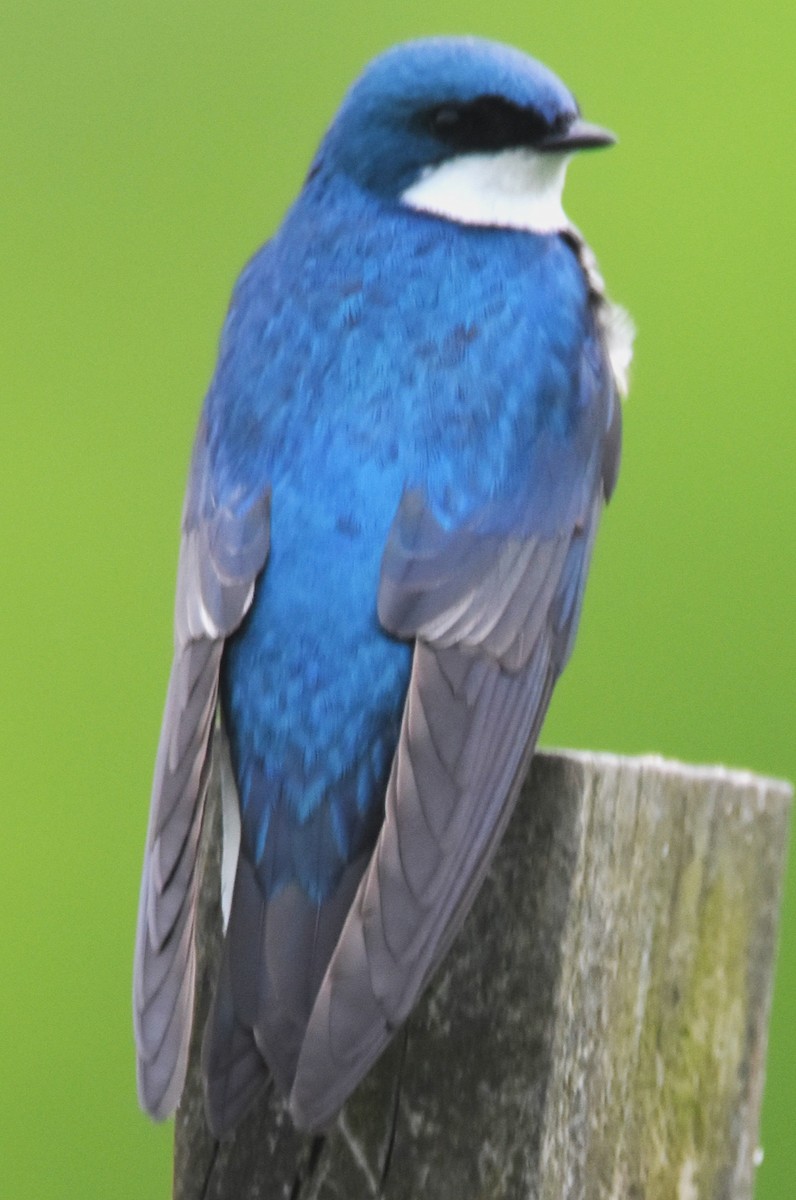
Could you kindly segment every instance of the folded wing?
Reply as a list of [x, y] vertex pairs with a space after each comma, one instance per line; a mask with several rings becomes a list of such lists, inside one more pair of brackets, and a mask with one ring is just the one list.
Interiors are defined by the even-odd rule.
[[211, 474], [204, 426], [199, 428], [183, 515], [175, 613], [175, 649], [155, 769], [140, 899], [135, 957], [133, 998], [139, 1096], [142, 1107], [159, 1120], [169, 1114], [179, 1101], [185, 1075], [192, 1014], [195, 968], [193, 937], [197, 889], [196, 860], [210, 761], [210, 748], [224, 638], [237, 627], [251, 604], [255, 579], [265, 564], [269, 543], [269, 497], [267, 493], [252, 497], [242, 493], [219, 498]]
[[[448, 947], [475, 896], [516, 801], [555, 682], [571, 650], [594, 536], [605, 496], [603, 483], [608, 463], [590, 465], [591, 482], [582, 511], [556, 531], [514, 537], [481, 532], [476, 522], [449, 532], [439, 526], [417, 492], [404, 496], [383, 560], [378, 610], [383, 625], [394, 634], [417, 639], [401, 733], [388, 786], [385, 822], [325, 975], [306, 1033], [291, 1096], [293, 1119], [306, 1128], [319, 1128], [329, 1120], [411, 1010], [422, 987]], [[616, 434], [604, 443], [618, 454]]]

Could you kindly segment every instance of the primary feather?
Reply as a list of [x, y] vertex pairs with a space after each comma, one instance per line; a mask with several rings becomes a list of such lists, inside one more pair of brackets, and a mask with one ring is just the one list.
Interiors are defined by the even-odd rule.
[[[269, 1073], [287, 1097], [296, 1124], [317, 1130], [327, 1124], [410, 1009], [468, 910], [514, 804], [556, 680], [571, 651], [597, 523], [616, 476], [621, 436], [617, 381], [627, 359], [592, 261], [574, 229], [533, 231], [447, 219], [404, 202], [413, 181], [436, 165], [498, 140], [561, 138], [576, 126], [577, 106], [556, 78], [516, 52], [470, 40], [441, 39], [403, 47], [377, 62], [351, 92], [319, 152], [303, 191], [276, 236], [248, 265], [235, 290], [197, 441], [185, 511], [178, 583], [175, 654], [155, 778], [137, 943], [135, 1001], [141, 1102], [158, 1117], [174, 1106], [182, 1088], [190, 1028], [197, 843], [218, 696], [240, 808], [240, 851], [220, 969], [202, 1051], [208, 1118], [217, 1134], [232, 1129]], [[465, 116], [456, 136], [429, 116], [445, 100]], [[580, 141], [601, 132], [577, 126]]]

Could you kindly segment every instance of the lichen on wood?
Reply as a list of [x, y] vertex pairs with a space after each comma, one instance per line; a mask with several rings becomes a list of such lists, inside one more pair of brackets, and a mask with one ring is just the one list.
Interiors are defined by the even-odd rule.
[[214, 1143], [203, 1120], [197, 1045], [220, 943], [218, 899], [219, 817], [213, 795], [205, 835], [206, 866], [198, 933], [200, 983], [188, 1085], [176, 1120], [175, 1200], [418, 1200], [422, 1195], [438, 1200], [697, 1200], [749, 1200], [752, 1190], [780, 891], [785, 857], [790, 790], [787, 785], [717, 768], [693, 768], [656, 759], [626, 759], [586, 754], [541, 754], [536, 757], [512, 823], [466, 924], [419, 1006], [324, 1138], [305, 1138], [294, 1131], [278, 1096], [264, 1094], [227, 1143]]

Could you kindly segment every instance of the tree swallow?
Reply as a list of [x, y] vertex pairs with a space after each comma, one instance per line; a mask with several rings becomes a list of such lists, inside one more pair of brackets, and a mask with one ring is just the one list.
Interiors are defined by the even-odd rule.
[[221, 762], [225, 836], [222, 872], [223, 952], [203, 1045], [206, 1110], [217, 1136], [232, 1129], [269, 1076], [286, 1096], [295, 1126], [314, 1131], [327, 1125], [411, 1009], [467, 914], [515, 803], [557, 678], [571, 653], [596, 527], [618, 473], [621, 413], [633, 336], [629, 318], [607, 300], [593, 257], [562, 209], [564, 174], [574, 152], [612, 143], [613, 135], [582, 120], [574, 97], [547, 68], [516, 50], [473, 38], [437, 38], [400, 45], [375, 60], [351, 88], [317, 152], [302, 190], [273, 239], [248, 263], [235, 287], [193, 452], [182, 522], [175, 618], [175, 651], [156, 766], [140, 903], [134, 989], [139, 1094], [144, 1108], [161, 1119], [179, 1102], [186, 1070], [195, 978], [196, 856], [212, 756]]

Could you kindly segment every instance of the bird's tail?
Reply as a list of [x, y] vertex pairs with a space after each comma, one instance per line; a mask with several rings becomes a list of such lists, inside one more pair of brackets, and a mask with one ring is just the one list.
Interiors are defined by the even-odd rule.
[[349, 865], [333, 895], [321, 905], [314, 902], [294, 883], [283, 887], [270, 899], [265, 900], [253, 868], [243, 852], [239, 857], [231, 908], [216, 990], [205, 1030], [202, 1061], [208, 1123], [218, 1138], [232, 1131], [270, 1076], [285, 1097], [290, 1093], [313, 1004], [365, 865], [365, 856]]
[[251, 1026], [237, 1011], [233, 974], [230, 934], [236, 921], [236, 906], [234, 898], [212, 1005], [205, 1028], [202, 1052], [202, 1072], [205, 1090], [205, 1106], [208, 1123], [216, 1137], [224, 1137], [232, 1131], [267, 1081], [269, 1074], [262, 1056], [258, 1051]]

